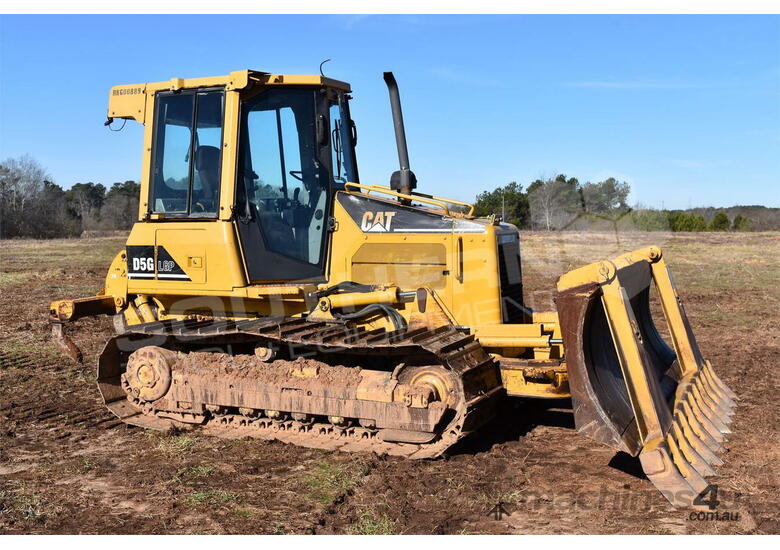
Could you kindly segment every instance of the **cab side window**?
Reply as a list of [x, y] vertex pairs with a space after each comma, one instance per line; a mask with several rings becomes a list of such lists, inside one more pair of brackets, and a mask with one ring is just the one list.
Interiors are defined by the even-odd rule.
[[150, 203], [152, 212], [181, 217], [213, 217], [218, 210], [221, 163], [222, 126], [224, 106], [224, 91], [166, 93], [158, 95], [156, 115]]

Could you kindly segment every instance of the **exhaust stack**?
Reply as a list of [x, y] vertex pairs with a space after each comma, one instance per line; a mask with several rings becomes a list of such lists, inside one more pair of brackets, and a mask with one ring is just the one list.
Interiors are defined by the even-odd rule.
[[392, 113], [399, 160], [400, 170], [394, 172], [391, 177], [390, 185], [393, 190], [406, 194], [410, 194], [417, 186], [417, 181], [414, 173], [410, 170], [407, 143], [398, 87], [396, 81], [392, 72], [384, 72], [383, 75], [388, 88]]

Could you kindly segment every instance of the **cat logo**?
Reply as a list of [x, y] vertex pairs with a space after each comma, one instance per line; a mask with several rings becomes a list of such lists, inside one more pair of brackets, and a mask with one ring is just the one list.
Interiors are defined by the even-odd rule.
[[390, 232], [393, 218], [396, 213], [394, 212], [372, 212], [368, 211], [363, 214], [361, 228], [365, 232]]

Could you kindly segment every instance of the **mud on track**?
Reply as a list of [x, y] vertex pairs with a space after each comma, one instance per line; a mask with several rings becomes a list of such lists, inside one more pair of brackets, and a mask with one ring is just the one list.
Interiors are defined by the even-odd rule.
[[[522, 239], [528, 300], [536, 309], [548, 308], [556, 275], [589, 261], [655, 242], [664, 247], [703, 351], [742, 399], [719, 474], [720, 512], [731, 512], [727, 520], [691, 520], [689, 511], [673, 510], [642, 475], [637, 461], [575, 434], [568, 402], [541, 405], [509, 400], [502, 416], [481, 433], [459, 444], [444, 460], [420, 461], [326, 452], [255, 440], [226, 441], [184, 433], [161, 434], [123, 426], [101, 407], [94, 384], [93, 361], [81, 366], [59, 355], [49, 343], [45, 309], [52, 298], [89, 295], [99, 288], [112, 254], [124, 245], [121, 239], [2, 242], [0, 256], [0, 533], [780, 533], [780, 476], [780, 416], [777, 360], [780, 355], [780, 237], [777, 233], [682, 235], [659, 234], [589, 235], [524, 233]], [[94, 358], [111, 332], [108, 319], [80, 321], [75, 335], [89, 358]]]

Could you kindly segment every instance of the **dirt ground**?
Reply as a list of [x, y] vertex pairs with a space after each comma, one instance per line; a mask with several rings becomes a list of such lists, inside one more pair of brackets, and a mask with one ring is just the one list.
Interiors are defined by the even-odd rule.
[[656, 242], [663, 247], [705, 355], [741, 399], [722, 465], [713, 481], [719, 488], [718, 518], [691, 517], [691, 510], [673, 510], [642, 474], [637, 461], [576, 434], [568, 402], [542, 406], [510, 400], [500, 418], [440, 460], [418, 461], [320, 451], [255, 440], [228, 441], [189, 434], [163, 434], [123, 426], [102, 407], [95, 387], [94, 358], [111, 332], [109, 319], [80, 321], [75, 336], [86, 353], [84, 366], [63, 358], [49, 342], [46, 309], [52, 299], [90, 295], [99, 288], [111, 258], [124, 244], [119, 238], [47, 241], [0, 241], [0, 533], [463, 533], [780, 533], [780, 416], [778, 378], [780, 348], [780, 233], [710, 234], [522, 234], [527, 300], [535, 309], [550, 309], [555, 276], [583, 263]]

